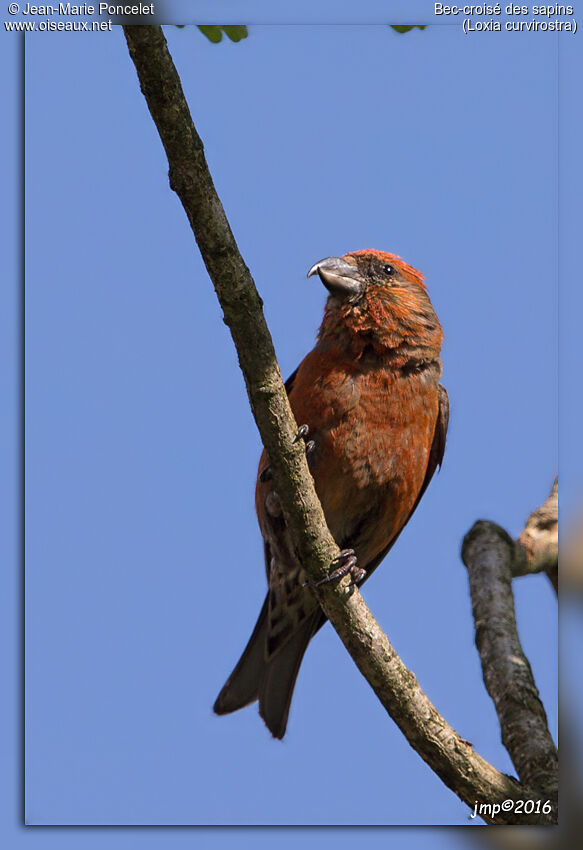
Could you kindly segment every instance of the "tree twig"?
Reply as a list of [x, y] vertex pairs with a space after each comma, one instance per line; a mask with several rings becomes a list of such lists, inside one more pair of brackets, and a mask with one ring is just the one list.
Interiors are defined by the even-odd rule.
[[517, 630], [512, 587], [513, 564], [517, 546], [504, 529], [492, 522], [478, 521], [463, 539], [462, 558], [468, 570], [475, 628], [476, 643], [480, 656], [485, 685], [495, 705], [502, 732], [502, 740], [514, 764], [520, 779], [524, 784], [551, 794], [556, 794], [558, 782], [558, 760], [557, 751], [548, 728], [546, 714], [538, 693], [530, 665], [522, 649]]
[[[195, 130], [181, 86], [160, 26], [125, 26], [124, 31], [146, 101], [168, 156], [170, 183], [182, 202], [235, 343], [253, 413], [269, 458], [276, 489], [300, 560], [314, 584], [325, 575], [339, 551], [326, 525], [300, 441], [294, 444], [297, 427], [291, 412], [262, 309], [262, 303], [251, 276], [239, 252], [209, 172], [201, 140]], [[520, 785], [485, 761], [450, 727], [421, 690], [414, 675], [404, 666], [356, 589], [350, 587], [349, 577], [338, 583], [325, 585], [316, 591], [319, 602], [366, 679], [410, 743], [435, 772], [472, 809], [476, 801], [498, 803], [506, 799], [544, 801], [544, 797]], [[555, 814], [540, 812], [518, 816], [512, 811], [484, 818], [497, 823], [553, 823]]]

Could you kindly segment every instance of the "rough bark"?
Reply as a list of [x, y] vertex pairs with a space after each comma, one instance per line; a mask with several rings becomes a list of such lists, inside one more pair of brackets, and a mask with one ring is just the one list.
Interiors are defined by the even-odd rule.
[[550, 494], [544, 503], [531, 514], [517, 542], [517, 547], [513, 561], [513, 576], [520, 576], [544, 571], [558, 594], [558, 478], [555, 478]]
[[[219, 300], [236, 347], [253, 414], [269, 457], [274, 483], [301, 562], [314, 583], [326, 575], [339, 551], [326, 525], [305, 457], [302, 441], [293, 443], [298, 429], [291, 412], [262, 310], [262, 304], [249, 271], [240, 255], [205, 161], [203, 145], [193, 125], [176, 69], [173, 64], [161, 28], [125, 26], [124, 31], [146, 101], [168, 157], [170, 184], [180, 197]], [[410, 743], [435, 772], [473, 810], [476, 801], [498, 803], [506, 799], [545, 802], [546, 797], [524, 787], [486, 762], [451, 728], [422, 691], [414, 675], [404, 666], [348, 577], [337, 584], [328, 584], [315, 591], [320, 604], [366, 679]], [[553, 823], [555, 814], [534, 813], [518, 816], [511, 810], [484, 819], [497, 823]]]
[[466, 536], [462, 548], [462, 558], [468, 570], [475, 628], [475, 639], [481, 660], [484, 682], [496, 708], [502, 733], [502, 740], [512, 760], [522, 783], [550, 794], [556, 797], [558, 784], [558, 754], [548, 728], [546, 713], [538, 692], [530, 665], [522, 649], [517, 630], [512, 587], [513, 567], [517, 552], [523, 557], [521, 549], [500, 526], [490, 522], [478, 521]]

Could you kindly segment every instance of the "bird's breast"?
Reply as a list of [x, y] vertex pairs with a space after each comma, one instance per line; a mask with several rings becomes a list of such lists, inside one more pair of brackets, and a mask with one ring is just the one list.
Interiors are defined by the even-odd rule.
[[382, 365], [377, 368], [359, 368], [358, 364], [341, 364], [324, 369], [321, 364], [303, 361], [289, 397], [297, 423], [308, 425], [316, 447], [310, 457], [310, 467], [329, 527], [339, 545], [353, 547], [364, 564], [382, 550], [406, 522], [424, 481], [438, 412], [438, 371], [432, 378], [423, 372], [406, 374]]

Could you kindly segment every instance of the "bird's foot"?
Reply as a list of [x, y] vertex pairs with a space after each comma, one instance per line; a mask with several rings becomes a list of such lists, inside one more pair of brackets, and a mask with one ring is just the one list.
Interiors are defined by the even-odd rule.
[[[309, 426], [306, 424], [302, 424], [299, 428], [293, 442], [297, 442], [301, 439], [305, 439], [309, 432]], [[306, 456], [308, 460], [315, 448], [316, 444], [314, 440], [310, 440], [305, 443], [305, 448]]]
[[[306, 424], [304, 424], [299, 427], [296, 435], [293, 442], [296, 443], [301, 439], [305, 439], [309, 432], [309, 426]], [[314, 440], [310, 440], [305, 443], [305, 449], [307, 457], [314, 451], [316, 444]]]
[[299, 426], [298, 430], [294, 439], [292, 443], [297, 443], [300, 439], [304, 439], [308, 435], [309, 431], [309, 426], [306, 424], [302, 424], [304, 425]]
[[[272, 479], [271, 467], [268, 465], [263, 468], [259, 474], [259, 482], [264, 483]], [[299, 427], [295, 437], [293, 443], [297, 442], [301, 439], [305, 439], [309, 432], [309, 425], [304, 424]], [[310, 454], [314, 451], [316, 444], [314, 440], [310, 440], [305, 443], [305, 449], [306, 455], [309, 459]]]
[[335, 569], [325, 578], [316, 583], [316, 587], [341, 579], [350, 573], [354, 583], [361, 581], [364, 577], [366, 573], [364, 569], [357, 566], [357, 558], [353, 549], [343, 549], [340, 553], [333, 561], [331, 565], [338, 564], [340, 565]]

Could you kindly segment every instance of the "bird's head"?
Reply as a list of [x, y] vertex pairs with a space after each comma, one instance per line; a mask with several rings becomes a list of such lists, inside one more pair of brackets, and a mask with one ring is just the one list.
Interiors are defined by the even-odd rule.
[[396, 255], [375, 250], [363, 250], [336, 257], [329, 257], [314, 264], [308, 273], [308, 278], [316, 274], [330, 293], [319, 335], [320, 340], [347, 342], [354, 351], [369, 345], [380, 353], [384, 349], [433, 349], [438, 356], [442, 340], [442, 330], [426, 290], [423, 275]]

